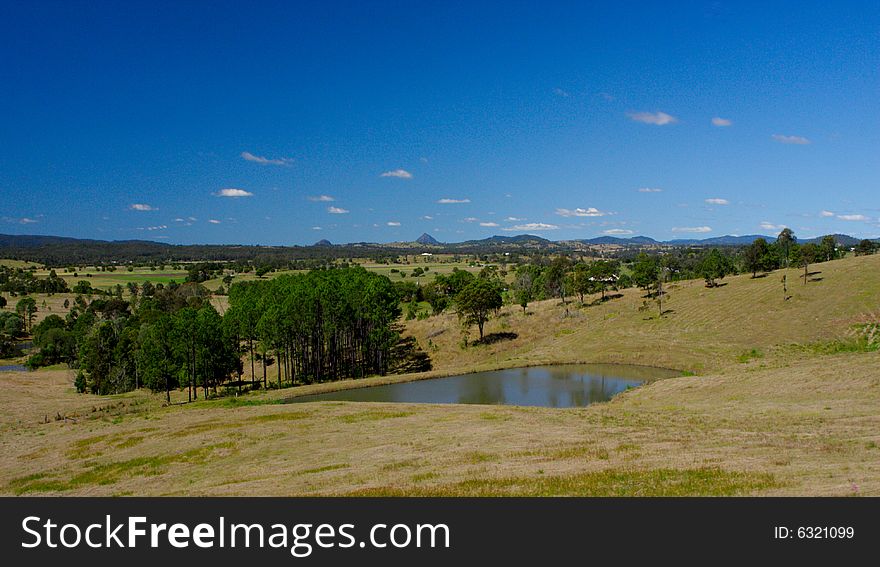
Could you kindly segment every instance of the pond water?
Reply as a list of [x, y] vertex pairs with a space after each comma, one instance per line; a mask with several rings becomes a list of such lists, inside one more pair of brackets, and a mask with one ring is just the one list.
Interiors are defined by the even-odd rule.
[[19, 371], [27, 371], [26, 367], [22, 365], [0, 365], [0, 372]]
[[607, 401], [616, 394], [650, 380], [681, 375], [677, 371], [650, 367], [612, 364], [590, 364], [586, 365], [560, 365], [518, 368], [368, 387], [290, 398], [285, 401], [291, 403], [319, 401], [351, 401], [478, 404], [532, 406], [563, 408], [568, 407], [582, 407], [597, 402]]

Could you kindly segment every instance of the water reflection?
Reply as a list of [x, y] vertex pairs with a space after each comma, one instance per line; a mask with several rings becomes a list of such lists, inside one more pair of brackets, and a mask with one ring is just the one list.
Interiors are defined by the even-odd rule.
[[510, 369], [363, 388], [292, 398], [287, 402], [329, 401], [361, 401], [427, 403], [449, 403], [557, 407], [580, 407], [607, 400], [625, 389], [637, 386], [648, 380], [679, 375], [677, 371], [638, 366], [599, 364], [586, 365], [561, 365]]

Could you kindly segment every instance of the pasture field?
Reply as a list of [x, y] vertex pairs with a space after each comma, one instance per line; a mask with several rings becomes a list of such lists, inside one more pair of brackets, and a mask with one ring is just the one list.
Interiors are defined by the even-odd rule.
[[[584, 304], [554, 300], [530, 304], [525, 315], [518, 306], [507, 306], [487, 324], [486, 332], [512, 338], [465, 347], [455, 313], [406, 322], [406, 330], [431, 357], [435, 369], [429, 373], [354, 380], [185, 404], [179, 391], [169, 407], [161, 396], [140, 392], [101, 397], [73, 393], [73, 372], [59, 367], [32, 373], [0, 373], [5, 395], [0, 400], [0, 494], [128, 495], [458, 495], [544, 494], [623, 495], [880, 495], [880, 354], [859, 340], [858, 325], [880, 319], [880, 255], [816, 264], [808, 284], [799, 279], [800, 270], [788, 271], [788, 299], [783, 298], [781, 271], [754, 280], [747, 275], [724, 279], [722, 288], [708, 289], [699, 280], [670, 285], [662, 319], [653, 303], [643, 310], [643, 291], [630, 289], [603, 303], [593, 296]], [[298, 394], [498, 368], [566, 362], [620, 362], [668, 367], [686, 371], [686, 376], [659, 380], [617, 396], [610, 402], [577, 409], [335, 402], [280, 405], [281, 399]]]
[[[92, 287], [98, 289], [109, 289], [119, 285], [125, 286], [130, 282], [141, 284], [148, 281], [154, 284], [160, 283], [167, 284], [173, 281], [180, 283], [184, 282], [188, 273], [184, 270], [175, 270], [167, 267], [163, 270], [151, 270], [147, 268], [134, 268], [130, 273], [125, 266], [117, 268], [114, 272], [99, 271], [93, 267], [89, 267], [84, 270], [77, 270], [76, 274], [67, 272], [62, 268], [56, 269], [56, 274], [67, 282], [71, 288], [80, 280], [88, 280]], [[49, 275], [49, 270], [42, 269], [35, 272], [38, 277], [45, 277]]]

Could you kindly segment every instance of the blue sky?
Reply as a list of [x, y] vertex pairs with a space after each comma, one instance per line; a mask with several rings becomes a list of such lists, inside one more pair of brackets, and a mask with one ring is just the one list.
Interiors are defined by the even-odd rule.
[[306, 244], [325, 238], [335, 242], [412, 240], [427, 231], [443, 242], [527, 232], [555, 239], [642, 235], [663, 239], [775, 233], [787, 225], [804, 238], [838, 231], [860, 237], [880, 236], [880, 2], [503, 2], [312, 2], [166, 2], [0, 2], [0, 233], [47, 234], [106, 239], [148, 239], [176, 243]]

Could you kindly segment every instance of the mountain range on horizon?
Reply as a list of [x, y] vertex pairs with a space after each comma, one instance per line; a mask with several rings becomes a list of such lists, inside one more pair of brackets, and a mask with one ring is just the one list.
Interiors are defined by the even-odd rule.
[[[727, 235], [702, 239], [676, 239], [662, 241], [643, 235], [628, 237], [604, 236], [585, 239], [574, 239], [552, 240], [534, 234], [506, 235], [495, 235], [482, 239], [457, 242], [442, 242], [425, 232], [415, 240], [383, 243], [369, 242], [356, 242], [336, 244], [326, 239], [321, 239], [310, 246], [290, 245], [283, 245], [279, 247], [311, 247], [356, 246], [386, 247], [391, 248], [418, 245], [428, 248], [470, 248], [482, 246], [516, 245], [544, 246], [573, 244], [586, 245], [610, 245], [639, 247], [644, 246], [741, 246], [750, 244], [760, 237], [770, 242], [776, 237], [765, 235]], [[185, 246], [241, 246], [236, 244], [189, 244], [185, 245], [134, 239], [109, 241], [49, 235], [14, 235], [0, 234], [0, 251], [4, 248], [35, 248], [56, 244], [119, 244], [146, 243], [162, 247]], [[861, 240], [846, 234], [832, 234], [840, 246], [855, 246]], [[803, 243], [819, 243], [824, 236], [797, 240]], [[277, 249], [278, 245], [256, 245], [248, 247], [257, 248], [264, 247]]]

